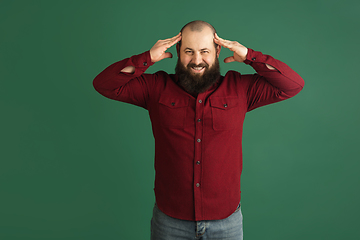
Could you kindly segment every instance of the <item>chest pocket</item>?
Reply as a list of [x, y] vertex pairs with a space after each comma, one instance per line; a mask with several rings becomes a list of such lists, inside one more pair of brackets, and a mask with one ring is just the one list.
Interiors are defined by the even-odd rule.
[[167, 95], [161, 95], [159, 101], [159, 122], [160, 120], [162, 126], [166, 127], [175, 128], [182, 128], [185, 126], [185, 122], [187, 110], [187, 108], [189, 104], [189, 98], [183, 98], [175, 97]]
[[212, 118], [213, 122], [213, 126], [214, 130], [221, 130], [234, 129], [242, 127], [242, 121], [241, 112], [239, 106], [239, 99], [236, 97], [211, 97], [210, 100]]

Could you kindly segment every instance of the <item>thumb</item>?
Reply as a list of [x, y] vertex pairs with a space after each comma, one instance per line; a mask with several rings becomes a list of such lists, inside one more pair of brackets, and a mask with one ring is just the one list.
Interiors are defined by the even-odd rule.
[[231, 56], [224, 59], [225, 64], [226, 63], [233, 62], [235, 61], [234, 56]]
[[162, 59], [168, 58], [172, 58], [172, 56], [173, 58], [172, 53], [168, 52], [166, 52], [163, 54], [163, 58]]

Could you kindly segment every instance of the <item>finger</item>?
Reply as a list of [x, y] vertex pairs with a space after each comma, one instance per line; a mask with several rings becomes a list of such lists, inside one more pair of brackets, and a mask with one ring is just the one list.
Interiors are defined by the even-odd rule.
[[226, 63], [232, 62], [236, 61], [234, 57], [235, 56], [231, 56], [224, 59], [225, 64]]
[[223, 44], [219, 39], [215, 38], [214, 37], [214, 42], [219, 45], [223, 45]]
[[178, 35], [172, 38], [171, 41], [176, 41], [174, 42], [180, 41], [181, 37], [182, 38], [181, 34], [178, 34]]
[[218, 37], [216, 38], [214, 38], [214, 42], [218, 44], [227, 48], [231, 47], [233, 45], [232, 41], [222, 39]]
[[171, 41], [170, 41], [166, 44], [167, 48], [169, 48], [181, 40], [181, 36], [178, 38], [174, 39]]
[[168, 44], [169, 42], [176, 41], [181, 38], [181, 33], [180, 33], [175, 36], [167, 39], [159, 40], [157, 41], [161, 44]]
[[172, 53], [168, 52], [165, 52], [163, 56], [165, 56], [162, 58], [172, 58], [173, 57]]
[[179, 33], [173, 37], [168, 39], [165, 40], [169, 40], [172, 41], [177, 39], [181, 37], [181, 32]]
[[217, 41], [225, 45], [231, 46], [229, 45], [233, 45], [237, 42], [234, 41], [223, 39], [219, 37], [216, 39], [215, 40]]
[[179, 34], [171, 38], [164, 40], [164, 42], [162, 43], [166, 44], [170, 44], [172, 45], [177, 42], [181, 40], [181, 35]]
[[220, 40], [220, 38], [217, 34], [216, 32], [214, 36], [214, 41], [219, 42]]
[[166, 52], [162, 54], [156, 61], [157, 62], [167, 58], [172, 58], [172, 54], [170, 52]]
[[226, 41], [231, 42], [231, 41], [224, 39], [218, 36], [216, 32], [215, 34], [215, 39], [219, 40], [220, 41]]
[[222, 46], [226, 48], [230, 48], [231, 46], [231, 44], [227, 42], [223, 41], [225, 40], [220, 40], [214, 39], [214, 42], [217, 44]]
[[219, 42], [220, 45], [224, 47], [230, 49], [228, 50], [234, 51], [237, 45], [236, 46], [236, 42], [233, 42], [228, 40], [224, 40], [224, 41]]
[[216, 32], [215, 34], [215, 38], [218, 39], [220, 38]]

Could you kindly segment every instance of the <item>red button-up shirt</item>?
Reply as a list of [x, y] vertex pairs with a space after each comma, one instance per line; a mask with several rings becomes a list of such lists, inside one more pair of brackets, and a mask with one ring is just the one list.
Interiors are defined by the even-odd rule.
[[[151, 120], [153, 133], [155, 140], [155, 197], [159, 209], [169, 216], [180, 219], [196, 221], [222, 219], [227, 217], [235, 211], [240, 201], [240, 178], [242, 170], [242, 135], [243, 123], [246, 112], [261, 106], [289, 98], [297, 94], [303, 87], [304, 83], [302, 78], [284, 63], [260, 52], [249, 49], [245, 63], [250, 65], [256, 70], [258, 74], [242, 75], [235, 71], [229, 71], [209, 90], [195, 97], [188, 93], [176, 84], [178, 76], [161, 71], [151, 74], [145, 74], [146, 69], [153, 64], [150, 57], [149, 51], [123, 60], [110, 65], [95, 78], [93, 84], [98, 92], [108, 98], [136, 105], [147, 109]], [[132, 74], [120, 72], [126, 66], [134, 66], [136, 71]], [[269, 70], [264, 63], [274, 66], [277, 70]]]

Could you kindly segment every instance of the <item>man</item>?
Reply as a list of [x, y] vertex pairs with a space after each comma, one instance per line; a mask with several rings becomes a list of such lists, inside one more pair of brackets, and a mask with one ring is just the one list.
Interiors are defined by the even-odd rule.
[[[242, 217], [240, 207], [240, 177], [242, 169], [242, 130], [245, 113], [258, 107], [290, 98], [298, 93], [303, 87], [304, 83], [302, 78], [285, 64], [269, 56], [245, 47], [238, 42], [225, 40], [219, 37], [211, 25], [202, 21], [193, 21], [184, 26], [179, 34], [166, 40], [159, 40], [150, 50], [115, 63], [108, 67], [95, 78], [93, 83], [96, 90], [108, 98], [136, 105], [148, 109], [155, 140], [155, 192], [156, 202], [153, 213], [151, 235], [153, 239], [242, 239]], [[242, 75], [235, 71], [228, 71], [224, 77], [220, 75], [218, 58], [222, 47], [230, 49], [234, 55], [224, 59], [225, 63], [236, 61], [251, 65], [258, 74]], [[145, 74], [146, 69], [156, 62], [173, 56], [165, 50], [176, 44], [178, 59], [175, 75], [161, 71], [151, 74]]]

